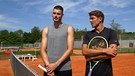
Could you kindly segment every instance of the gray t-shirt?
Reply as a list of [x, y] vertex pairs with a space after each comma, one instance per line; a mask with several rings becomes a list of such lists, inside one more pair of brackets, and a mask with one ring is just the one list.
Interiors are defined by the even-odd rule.
[[[63, 54], [67, 49], [67, 40], [68, 32], [67, 34], [68, 26], [69, 25], [62, 24], [64, 25], [59, 28], [55, 28], [54, 25], [48, 26], [48, 42], [47, 51], [50, 63], [51, 62], [52, 63], [58, 60]], [[57, 71], [61, 71], [70, 70], [71, 68], [71, 66], [70, 57], [64, 61], [58, 68], [56, 68]]]

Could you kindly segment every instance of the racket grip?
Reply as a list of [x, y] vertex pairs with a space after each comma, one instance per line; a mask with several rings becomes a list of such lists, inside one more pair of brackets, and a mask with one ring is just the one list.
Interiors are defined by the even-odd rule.
[[91, 76], [91, 74], [88, 74], [88, 76]]
[[47, 70], [44, 66], [43, 68], [39, 63], [38, 67], [44, 71], [47, 72]]

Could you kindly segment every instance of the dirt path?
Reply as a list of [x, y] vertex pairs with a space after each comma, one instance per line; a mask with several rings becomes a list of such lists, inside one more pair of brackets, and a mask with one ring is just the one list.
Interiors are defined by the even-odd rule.
[[[135, 76], [135, 71], [134, 73], [135, 67], [135, 54], [118, 54], [117, 57], [112, 60], [113, 66], [113, 68], [114, 76]], [[73, 76], [84, 76], [85, 66], [85, 60], [83, 56], [71, 56], [72, 67], [73, 71]], [[0, 76], [13, 76], [13, 73], [11, 68], [9, 59], [4, 59], [6, 60], [0, 60]], [[25, 61], [25, 63], [31, 67], [40, 74], [42, 75], [43, 73], [43, 71], [36, 66], [39, 64], [43, 65], [42, 59], [40, 58], [38, 58], [38, 59], [34, 61], [28, 60]], [[76, 51], [76, 53], [79, 52], [77, 53], [81, 53], [81, 51]]]
[[116, 58], [113, 59], [113, 66], [114, 76], [135, 76], [135, 54], [118, 54]]

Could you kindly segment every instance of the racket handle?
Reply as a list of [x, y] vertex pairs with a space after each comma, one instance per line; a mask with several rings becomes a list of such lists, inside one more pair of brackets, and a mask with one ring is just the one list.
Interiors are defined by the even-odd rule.
[[88, 76], [91, 76], [91, 74], [88, 74]]
[[47, 72], [47, 70], [44, 66], [43, 68], [39, 63], [38, 67], [44, 71]]
[[91, 76], [92, 73], [90, 72], [89, 71], [88, 76]]

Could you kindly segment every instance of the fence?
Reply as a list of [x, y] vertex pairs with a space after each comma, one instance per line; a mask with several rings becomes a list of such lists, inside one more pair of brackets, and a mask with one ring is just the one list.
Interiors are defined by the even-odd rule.
[[[119, 37], [119, 40], [120, 46], [118, 47], [122, 48], [135, 47], [135, 36], [117, 36]], [[40, 42], [37, 42], [33, 44], [28, 44], [14, 45], [11, 44], [9, 45], [10, 44], [6, 45], [2, 44], [1, 49], [5, 47], [9, 47], [14, 46], [14, 47], [18, 46], [16, 47], [27, 48], [40, 48], [41, 44], [40, 46]], [[82, 40], [83, 39], [74, 41], [74, 48], [81, 48], [82, 46]]]

